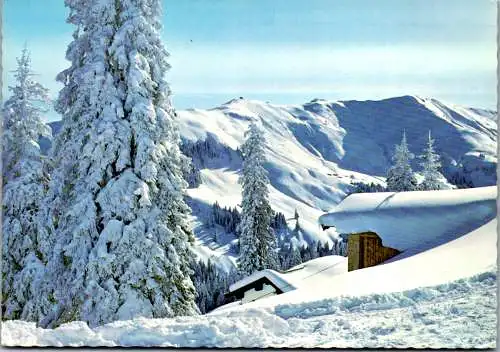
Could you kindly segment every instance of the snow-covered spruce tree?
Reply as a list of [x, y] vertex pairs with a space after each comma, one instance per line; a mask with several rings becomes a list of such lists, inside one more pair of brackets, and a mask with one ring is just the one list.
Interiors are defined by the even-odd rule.
[[292, 245], [291, 247], [291, 251], [289, 257], [288, 264], [288, 268], [290, 268], [298, 265], [302, 263], [302, 258], [299, 247], [297, 246]]
[[424, 149], [424, 153], [419, 157], [423, 160], [420, 164], [422, 167], [422, 173], [424, 177], [423, 182], [419, 185], [421, 190], [437, 190], [446, 188], [441, 180], [445, 178], [439, 171], [441, 166], [439, 154], [435, 153], [434, 146], [434, 140], [431, 135], [431, 131], [429, 131], [428, 140], [426, 147]]
[[262, 132], [255, 123], [251, 123], [249, 130], [245, 134], [246, 139], [241, 148], [243, 159], [242, 174], [239, 181], [242, 185], [242, 208], [241, 221], [239, 226], [240, 240], [240, 250], [239, 269], [241, 273], [249, 275], [256, 271], [268, 268], [277, 268], [276, 239], [273, 231], [270, 226], [273, 213], [268, 200], [268, 189], [269, 181], [267, 172], [264, 168], [265, 158], [265, 140]]
[[403, 133], [401, 144], [395, 146], [395, 151], [392, 159], [394, 164], [389, 168], [387, 176], [387, 190], [392, 192], [411, 191], [416, 190], [417, 181], [411, 167], [410, 162], [415, 156], [409, 151], [405, 131]]
[[52, 152], [55, 158], [53, 176], [46, 201], [49, 211], [45, 214], [47, 239], [43, 255], [49, 258], [48, 268], [49, 272], [40, 303], [46, 314], [40, 325], [50, 327], [72, 320], [83, 320], [94, 326], [115, 320], [129, 319], [137, 316], [154, 317], [167, 317], [197, 313], [194, 287], [190, 278], [189, 257], [190, 242], [193, 238], [187, 223], [188, 208], [183, 199], [183, 188], [187, 187], [182, 177], [178, 133], [169, 97], [170, 91], [164, 76], [169, 67], [166, 60], [168, 55], [160, 39], [161, 0], [65, 0], [70, 13], [67, 21], [78, 27], [65, 55], [72, 65], [57, 77], [64, 84], [55, 107], [63, 117], [63, 126]]
[[15, 85], [8, 88], [13, 93], [3, 106], [2, 156], [3, 174], [3, 202], [2, 215], [3, 219], [2, 230], [3, 235], [2, 252], [2, 293], [3, 319], [36, 320], [38, 315], [33, 299], [38, 292], [40, 280], [43, 276], [45, 267], [38, 255], [38, 241], [37, 236], [39, 208], [48, 182], [48, 176], [44, 171], [44, 163], [38, 143], [39, 136], [51, 137], [51, 128], [42, 122], [42, 115], [46, 110], [46, 104], [49, 100], [47, 89], [33, 79], [29, 51], [25, 48], [17, 61], [17, 67], [15, 71]]
[[317, 250], [317, 244], [316, 242], [312, 242], [308, 247], [309, 253], [311, 259], [314, 259], [319, 257], [319, 252]]

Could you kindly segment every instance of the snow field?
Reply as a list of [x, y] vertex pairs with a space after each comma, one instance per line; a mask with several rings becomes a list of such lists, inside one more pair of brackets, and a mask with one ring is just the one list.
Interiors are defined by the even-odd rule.
[[[284, 294], [243, 305], [236, 304], [203, 316], [162, 319], [137, 319], [115, 322], [91, 329], [83, 322], [72, 322], [53, 330], [36, 329], [35, 324], [21, 321], [7, 321], [3, 324], [2, 341], [5, 346], [115, 346], [198, 347], [292, 347], [359, 348], [363, 347], [434, 348], [494, 348], [496, 341], [497, 304], [496, 287], [497, 274], [496, 257], [496, 223], [495, 219], [468, 234], [430, 250], [391, 263], [328, 277], [321, 275], [304, 280], [302, 287]], [[313, 266], [320, 267], [323, 258], [319, 258]]]
[[375, 348], [379, 347], [416, 348], [494, 348], [496, 337], [496, 267], [469, 278], [429, 287], [414, 289], [397, 293], [376, 294], [357, 297], [349, 296], [300, 304], [283, 304], [274, 309], [252, 308], [242, 312], [237, 311], [196, 317], [180, 317], [169, 319], [138, 319], [115, 322], [92, 329], [82, 322], [72, 322], [53, 330], [36, 328], [34, 323], [15, 321], [5, 322], [2, 331], [2, 343], [7, 346], [113, 346], [144, 347], [148, 346], [165, 347], [251, 347], [255, 348], [274, 347]]
[[[3, 323], [2, 341], [5, 346], [103, 346], [208, 347], [302, 347], [330, 347], [347, 348], [376, 347], [461, 348], [494, 348], [496, 343], [497, 301], [496, 290], [497, 268], [496, 264], [497, 220], [493, 219], [465, 235], [426, 251], [381, 265], [345, 273], [331, 273], [327, 270], [306, 278], [301, 276], [294, 283], [298, 288], [283, 294], [241, 305], [234, 304], [206, 315], [165, 319], [138, 319], [119, 321], [91, 329], [83, 322], [72, 322], [53, 330], [36, 329], [35, 324], [21, 321], [7, 321]], [[311, 271], [323, 267], [327, 259], [319, 258], [311, 263]], [[290, 273], [298, 276], [300, 270]]]

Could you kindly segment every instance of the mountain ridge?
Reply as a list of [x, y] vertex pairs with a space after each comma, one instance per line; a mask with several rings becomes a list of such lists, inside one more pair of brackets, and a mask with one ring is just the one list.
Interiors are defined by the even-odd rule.
[[[213, 256], [227, 262], [227, 253], [234, 263], [236, 253], [230, 251], [230, 244], [235, 242], [234, 236], [218, 236], [224, 239], [218, 243], [209, 240], [212, 229], [207, 228], [207, 217], [211, 205], [217, 201], [221, 206], [236, 207], [241, 203], [241, 190], [238, 180], [242, 160], [238, 151], [250, 122], [255, 121], [261, 125], [267, 142], [267, 162], [265, 166], [271, 181], [269, 197], [273, 209], [283, 213], [286, 218], [292, 218], [296, 209], [299, 215], [298, 226], [295, 220], [289, 222], [289, 228], [299, 227], [297, 240], [304, 243], [313, 240], [327, 241], [338, 235], [333, 231], [322, 231], [317, 222], [319, 216], [339, 203], [353, 188], [355, 182], [385, 184], [385, 173], [390, 164], [394, 145], [400, 142], [402, 133], [406, 131], [411, 151], [417, 155], [421, 153], [431, 129], [437, 152], [441, 155], [444, 174], [450, 182], [465, 186], [486, 186], [496, 184], [497, 157], [496, 152], [497, 128], [496, 113], [486, 109], [474, 109], [442, 102], [436, 99], [416, 96], [403, 96], [386, 99], [359, 101], [355, 100], [335, 101], [315, 99], [300, 105], [281, 105], [255, 100], [236, 98], [211, 109], [195, 109], [176, 111], [184, 150], [188, 144], [198, 151], [193, 156], [199, 177], [200, 183], [187, 189], [187, 195], [193, 205], [193, 228], [198, 237], [199, 256]], [[61, 121], [50, 124], [57, 134]], [[411, 166], [418, 170], [419, 162], [416, 158]]]

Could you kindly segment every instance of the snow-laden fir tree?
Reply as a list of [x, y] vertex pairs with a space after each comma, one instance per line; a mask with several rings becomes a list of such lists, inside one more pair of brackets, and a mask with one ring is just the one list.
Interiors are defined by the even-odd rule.
[[241, 221], [239, 226], [240, 240], [240, 250], [239, 269], [242, 274], [249, 274], [267, 268], [277, 268], [276, 239], [273, 231], [270, 226], [273, 213], [268, 200], [268, 189], [269, 181], [267, 173], [264, 167], [265, 160], [265, 141], [262, 130], [253, 122], [245, 134], [246, 139], [241, 148], [243, 159], [242, 174], [239, 181], [242, 186], [242, 206]]
[[415, 156], [409, 151], [405, 132], [403, 132], [401, 144], [395, 146], [395, 151], [392, 159], [394, 164], [389, 168], [387, 176], [387, 190], [392, 192], [411, 191], [416, 190], [417, 181], [411, 167], [410, 162]]
[[292, 245], [291, 247], [291, 251], [289, 255], [288, 264], [288, 268], [290, 268], [298, 265], [302, 263], [303, 262], [302, 259], [300, 251], [298, 247], [299, 246]]
[[41, 202], [48, 183], [48, 176], [44, 170], [44, 163], [38, 142], [40, 136], [51, 137], [50, 127], [43, 123], [42, 118], [49, 101], [47, 89], [33, 79], [29, 51], [25, 48], [17, 61], [17, 68], [14, 72], [15, 76], [15, 85], [8, 87], [12, 94], [5, 102], [3, 107], [2, 134], [3, 198], [2, 215], [3, 219], [2, 230], [3, 235], [2, 252], [2, 291], [3, 319], [37, 320], [38, 313], [33, 299], [38, 292], [41, 279], [44, 273], [44, 263], [39, 259], [37, 231], [39, 225], [38, 216]]
[[317, 249], [317, 245], [314, 241], [313, 243], [309, 244], [308, 248], [310, 257], [312, 259], [318, 258], [319, 257], [319, 253]]
[[139, 316], [150, 317], [168, 317], [198, 313], [194, 300], [195, 290], [189, 275], [191, 271], [188, 265], [190, 242], [193, 238], [187, 223], [188, 208], [183, 199], [183, 190], [186, 186], [181, 170], [180, 140], [170, 101], [170, 90], [165, 78], [168, 54], [161, 40], [161, 0], [65, 0], [70, 13], [67, 21], [77, 27], [65, 56], [72, 64], [57, 77], [64, 84], [55, 107], [63, 117], [63, 125], [52, 152], [55, 160], [52, 180], [48, 191], [45, 236], [42, 254], [48, 261], [49, 274], [39, 303], [47, 315], [39, 324], [51, 327], [71, 320], [83, 320], [93, 326], [116, 320], [128, 319]]
[[441, 166], [440, 159], [439, 155], [435, 152], [434, 147], [434, 140], [431, 135], [431, 131], [429, 131], [428, 139], [427, 144], [422, 155], [420, 157], [422, 161], [420, 164], [422, 167], [422, 173], [424, 177], [423, 182], [419, 185], [422, 190], [437, 190], [447, 188], [443, 183], [444, 176], [439, 171]]

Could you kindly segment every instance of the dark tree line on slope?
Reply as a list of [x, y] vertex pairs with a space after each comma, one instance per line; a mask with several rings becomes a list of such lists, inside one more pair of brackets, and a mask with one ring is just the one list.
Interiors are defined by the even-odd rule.
[[235, 269], [228, 273], [220, 269], [209, 259], [206, 263], [200, 260], [192, 262], [191, 266], [193, 270], [191, 277], [197, 292], [195, 301], [199, 309], [202, 314], [206, 313], [220, 306], [232, 302], [223, 295], [229, 291], [229, 286], [241, 278]]
[[[238, 226], [241, 220], [241, 214], [236, 207], [222, 207], [216, 202], [212, 205], [211, 212], [208, 217], [207, 225], [212, 227], [216, 225], [222, 226], [227, 233], [232, 233], [239, 237]], [[270, 227], [276, 231], [279, 231], [283, 229], [287, 228], [286, 223], [286, 219], [283, 213], [279, 212], [273, 212], [270, 223]]]
[[[281, 259], [279, 269], [285, 270], [292, 266], [290, 263], [301, 263], [319, 257], [327, 255], [344, 255], [345, 249], [335, 242], [332, 248], [329, 247], [328, 243], [314, 242], [308, 247], [304, 245], [296, 249], [299, 253], [295, 257], [301, 260], [292, 259], [294, 255], [292, 247], [289, 241], [291, 237], [296, 236], [296, 232], [300, 231], [300, 226], [293, 230], [289, 230], [284, 213], [279, 212], [273, 212], [270, 223], [270, 227], [278, 240], [279, 254]], [[212, 226], [217, 225], [222, 226], [227, 233], [232, 233], [239, 237], [238, 226], [241, 220], [241, 215], [236, 207], [221, 207], [217, 202], [212, 205], [212, 211], [207, 221], [207, 225]], [[307, 248], [313, 247], [318, 249], [311, 252]]]
[[211, 160], [224, 158], [230, 160], [234, 157], [232, 153], [240, 153], [237, 151], [233, 151], [219, 142], [216, 136], [211, 133], [207, 133], [206, 139], [193, 141], [185, 139], [181, 140], [180, 149], [183, 155], [189, 159], [183, 166], [183, 174], [185, 179], [191, 188], [198, 187], [201, 183], [201, 179], [200, 170], [208, 165]]
[[183, 154], [193, 159], [193, 164], [198, 168], [202, 168], [207, 165], [207, 162], [211, 159], [216, 158], [222, 156], [227, 152], [224, 146], [221, 145], [215, 136], [211, 133], [207, 133], [206, 139], [202, 140], [192, 141], [183, 139], [180, 147]]
[[[274, 212], [270, 222], [270, 226], [277, 238], [280, 257], [288, 259], [280, 260], [280, 270], [286, 270], [292, 265], [288, 264], [298, 262], [298, 264], [313, 259], [327, 255], [346, 255], [346, 250], [345, 245], [341, 242], [335, 242], [331, 248], [327, 242], [323, 243], [319, 241], [314, 241], [308, 246], [303, 245], [294, 249], [289, 240], [300, 231], [300, 224], [294, 230], [290, 230], [287, 224], [286, 219], [284, 214], [280, 212]], [[210, 226], [218, 225], [223, 226], [225, 231], [229, 233], [233, 233], [238, 236], [238, 226], [241, 220], [241, 216], [236, 207], [221, 207], [217, 202], [212, 205], [212, 212], [209, 217], [207, 224]], [[291, 259], [295, 249], [298, 253], [297, 258], [300, 257], [300, 261]]]
[[209, 216], [207, 221], [207, 225], [213, 227], [214, 225], [218, 225], [222, 226], [227, 233], [232, 233], [236, 234], [238, 226], [241, 220], [241, 216], [239, 212], [236, 207], [221, 207], [216, 201], [212, 206], [211, 212]]
[[295, 246], [288, 242], [282, 242], [279, 247], [280, 270], [285, 271], [295, 266], [320, 257], [332, 255], [336, 255], [347, 256], [347, 244], [341, 240], [334, 241], [332, 247], [327, 242], [323, 243], [320, 241], [314, 241], [307, 246], [303, 245], [299, 247]]
[[464, 169], [463, 165], [460, 165], [460, 166], [453, 169], [452, 170], [447, 176], [448, 182], [457, 186], [457, 188], [462, 189], [469, 188], [473, 188], [474, 184], [471, 178], [470, 173], [467, 173]]
[[383, 186], [379, 184], [373, 183], [375, 182], [367, 183], [361, 182], [357, 182], [352, 184], [352, 188], [348, 193], [348, 194], [361, 193], [367, 193], [384, 192], [388, 190]]

